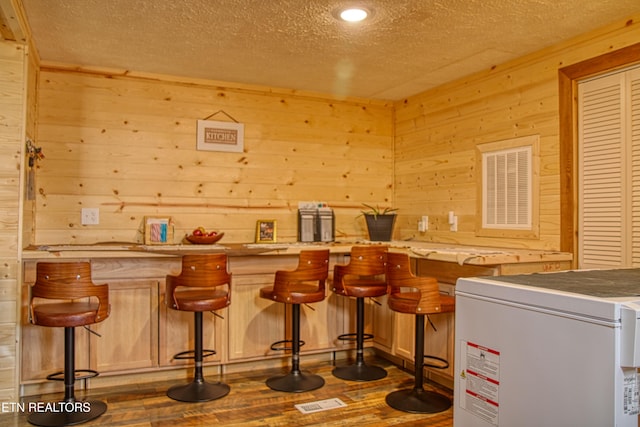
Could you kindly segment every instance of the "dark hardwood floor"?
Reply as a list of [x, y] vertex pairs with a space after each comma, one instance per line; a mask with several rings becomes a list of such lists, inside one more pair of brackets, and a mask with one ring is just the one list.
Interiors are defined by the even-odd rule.
[[[439, 414], [425, 415], [405, 413], [389, 407], [385, 402], [385, 395], [399, 388], [412, 388], [413, 376], [383, 359], [370, 359], [367, 363], [375, 363], [387, 369], [388, 375], [385, 379], [369, 382], [350, 382], [333, 377], [331, 373], [333, 366], [329, 363], [308, 366], [302, 362], [303, 370], [319, 374], [325, 379], [325, 386], [313, 391], [301, 393], [288, 393], [272, 391], [264, 384], [267, 377], [280, 373], [279, 369], [226, 374], [221, 379], [232, 387], [230, 393], [221, 399], [204, 403], [183, 403], [168, 398], [165, 393], [168, 387], [175, 385], [175, 381], [96, 389], [89, 392], [87, 397], [81, 389], [75, 393], [78, 399], [88, 398], [103, 400], [108, 404], [107, 412], [97, 419], [81, 425], [85, 426], [170, 427], [219, 425], [232, 426], [389, 426], [419, 426], [452, 427], [452, 408]], [[294, 404], [307, 403], [337, 397], [348, 406], [343, 407], [305, 415], [295, 408]], [[28, 426], [25, 413], [5, 413], [0, 415], [0, 426]], [[55, 401], [64, 397], [61, 393], [56, 395], [29, 396], [22, 401]], [[451, 391], [429, 383], [424, 388], [435, 389], [451, 398]], [[218, 378], [206, 376], [208, 381], [215, 382]]]

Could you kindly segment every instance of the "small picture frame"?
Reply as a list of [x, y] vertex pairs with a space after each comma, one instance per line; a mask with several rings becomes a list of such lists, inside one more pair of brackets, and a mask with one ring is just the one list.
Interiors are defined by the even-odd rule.
[[144, 240], [146, 245], [152, 245], [173, 244], [174, 230], [174, 225], [171, 217], [151, 216], [146, 216], [144, 219]]
[[215, 121], [209, 120], [197, 120], [197, 150], [210, 151], [237, 152], [243, 152], [244, 146], [244, 124], [240, 123]]
[[272, 243], [276, 242], [276, 220], [258, 220], [256, 227], [256, 243]]

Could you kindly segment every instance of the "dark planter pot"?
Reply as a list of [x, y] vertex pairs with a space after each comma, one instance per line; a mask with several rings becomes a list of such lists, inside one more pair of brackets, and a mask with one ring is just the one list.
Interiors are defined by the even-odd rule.
[[394, 214], [377, 215], [369, 214], [364, 214], [369, 234], [369, 240], [374, 241], [391, 241], [396, 215]]

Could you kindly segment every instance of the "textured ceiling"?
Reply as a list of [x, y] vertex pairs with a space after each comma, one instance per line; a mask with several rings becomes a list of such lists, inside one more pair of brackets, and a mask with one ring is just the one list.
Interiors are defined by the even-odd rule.
[[[640, 0], [176, 0], [21, 0], [42, 61], [94, 67], [103, 67], [260, 85], [374, 99], [397, 100], [541, 49], [640, 12]], [[337, 6], [349, 4], [365, 5], [375, 10], [374, 17], [358, 25], [338, 22], [331, 13]]]

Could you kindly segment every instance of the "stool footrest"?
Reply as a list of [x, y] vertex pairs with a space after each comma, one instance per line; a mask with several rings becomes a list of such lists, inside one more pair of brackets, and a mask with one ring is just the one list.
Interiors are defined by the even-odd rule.
[[[176, 360], [187, 359], [195, 359], [195, 350], [188, 350], [175, 354], [172, 359]], [[203, 352], [202, 356], [203, 358], [211, 356], [216, 354], [215, 350], [204, 349]]]
[[[357, 334], [355, 333], [346, 333], [348, 334], [343, 334], [338, 336], [338, 340], [347, 341], [357, 341]], [[364, 334], [363, 335], [363, 339], [366, 340], [370, 340], [374, 338], [373, 334], [366, 333]]]
[[[270, 349], [274, 351], [291, 351], [294, 349], [290, 346], [285, 345], [288, 344], [293, 344], [293, 340], [280, 340], [282, 341], [273, 342], [275, 343], [271, 344]], [[301, 347], [305, 345], [305, 341], [301, 340], [299, 340], [299, 347]]]
[[445, 369], [449, 368], [449, 362], [445, 359], [436, 356], [428, 355], [423, 355], [424, 359], [428, 359], [440, 362], [440, 364], [434, 364], [426, 362], [424, 363], [424, 367], [425, 366], [438, 369]]
[[[91, 378], [98, 376], [99, 374], [97, 371], [88, 369], [79, 369], [74, 371], [74, 376], [75, 380], [79, 380]], [[52, 373], [46, 377], [47, 380], [58, 381], [64, 381], [64, 372], [62, 371], [60, 372]]]

